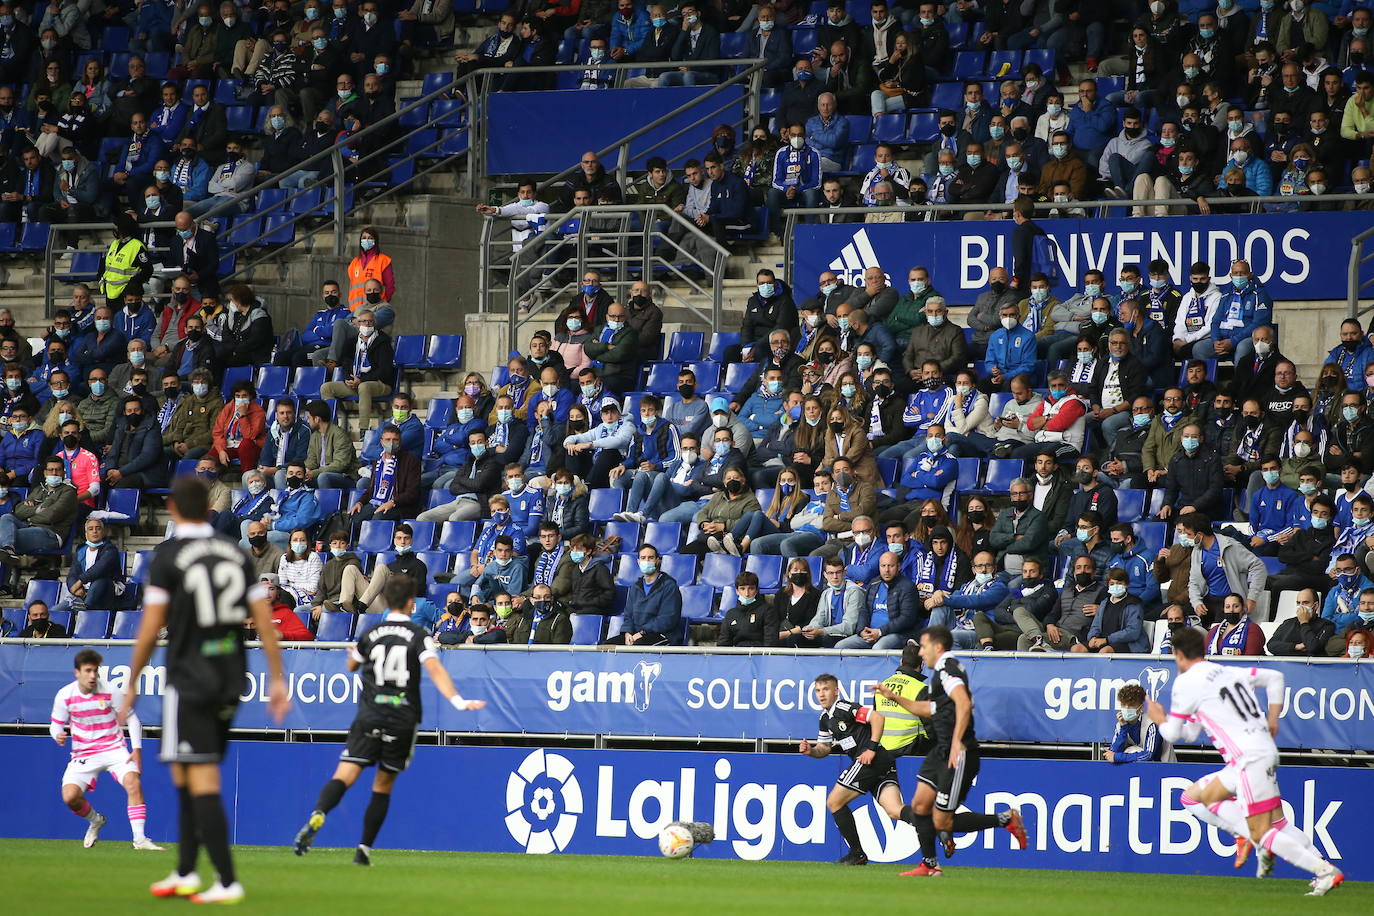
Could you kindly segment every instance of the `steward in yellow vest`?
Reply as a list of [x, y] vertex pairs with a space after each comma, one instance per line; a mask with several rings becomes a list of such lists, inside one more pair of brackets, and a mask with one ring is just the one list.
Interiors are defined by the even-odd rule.
[[[885, 727], [879, 743], [895, 757], [909, 755], [918, 756], [927, 753], [933, 745], [933, 738], [924, 720], [909, 712], [896, 702], [875, 694], [873, 703], [874, 709], [883, 715]], [[920, 676], [922, 668], [918, 643], [909, 640], [903, 651], [900, 667], [882, 682], [887, 688], [900, 697], [912, 700], [925, 699], [928, 685]]]

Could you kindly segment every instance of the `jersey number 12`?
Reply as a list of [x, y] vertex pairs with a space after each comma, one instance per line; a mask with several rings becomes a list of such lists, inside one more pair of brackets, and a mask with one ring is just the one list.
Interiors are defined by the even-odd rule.
[[210, 628], [217, 625], [228, 626], [242, 624], [246, 615], [243, 601], [244, 587], [242, 572], [239, 567], [229, 561], [220, 561], [209, 564], [196, 564], [185, 572], [184, 584], [194, 599], [198, 625], [203, 628]]

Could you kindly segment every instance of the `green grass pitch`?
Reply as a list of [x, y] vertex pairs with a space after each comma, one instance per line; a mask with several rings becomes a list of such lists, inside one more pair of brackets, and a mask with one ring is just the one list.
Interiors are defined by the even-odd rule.
[[[908, 866], [885, 865], [845, 868], [809, 863], [590, 856], [534, 856], [376, 850], [372, 869], [351, 865], [352, 849], [319, 848], [298, 859], [288, 848], [236, 847], [236, 861], [247, 895], [240, 912], [384, 916], [412, 914], [633, 914], [640, 916], [805, 912], [856, 914], [911, 912], [912, 903], [929, 913], [1089, 916], [1179, 916], [1183, 914], [1374, 914], [1374, 884], [1348, 882], [1323, 899], [1307, 899], [1302, 881], [1027, 870], [959, 868], [956, 859], [940, 879], [900, 879], [897, 874]], [[146, 887], [172, 870], [175, 852], [135, 852], [122, 842], [103, 842], [86, 851], [78, 841], [0, 840], [0, 882], [6, 914], [108, 915], [201, 909], [183, 900], [155, 900]], [[209, 872], [203, 853], [201, 876]]]

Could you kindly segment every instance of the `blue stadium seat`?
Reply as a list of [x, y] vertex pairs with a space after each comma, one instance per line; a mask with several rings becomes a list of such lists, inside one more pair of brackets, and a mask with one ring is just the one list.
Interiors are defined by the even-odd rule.
[[456, 369], [461, 367], [463, 351], [463, 335], [459, 334], [432, 335], [425, 357], [424, 367], [434, 369]]
[[892, 113], [879, 116], [873, 126], [872, 139], [879, 142], [901, 143], [907, 141], [907, 116], [902, 113]]
[[710, 585], [715, 588], [728, 589], [734, 589], [735, 579], [741, 568], [740, 558], [726, 554], [707, 553], [704, 557], [701, 574], [699, 580], [700, 584]]
[[105, 497], [106, 524], [121, 525], [133, 525], [139, 522], [141, 498], [141, 491], [137, 489], [107, 489]]
[[283, 247], [291, 244], [295, 236], [295, 223], [291, 222], [292, 218], [287, 214], [278, 211], [263, 218], [259, 230], [263, 237], [254, 243], [255, 247]]
[[295, 369], [290, 388], [290, 394], [296, 398], [310, 400], [318, 399], [321, 387], [325, 381], [326, 367], [308, 366]]
[[808, 27], [793, 29], [791, 34], [793, 51], [795, 56], [810, 56], [817, 45], [817, 29]]
[[452, 422], [454, 399], [450, 398], [430, 398], [425, 424], [432, 429], [443, 429]]
[[991, 459], [988, 464], [988, 469], [983, 491], [994, 494], [1008, 494], [1011, 482], [1022, 474], [1024, 463], [1021, 459]]
[[302, 625], [313, 632], [313, 621], [312, 621], [309, 607], [302, 609], [298, 609], [293, 611]]
[[1033, 63], [1037, 64], [1047, 78], [1053, 78], [1056, 71], [1056, 52], [1052, 49], [1029, 49], [1024, 52], [1023, 66]]
[[289, 367], [279, 366], [262, 366], [258, 371], [255, 387], [260, 398], [278, 398], [286, 396], [289, 387]]
[[141, 611], [137, 610], [121, 611], [115, 614], [110, 638], [117, 639], [132, 639], [136, 637], [141, 621]]
[[25, 224], [22, 233], [19, 238], [18, 248], [22, 251], [32, 253], [43, 252], [46, 248], [51, 227], [49, 223], [43, 222], [30, 222]]
[[681, 543], [683, 525], [679, 523], [648, 522], [645, 529], [643, 542], [651, 545], [664, 554], [676, 553]]
[[422, 96], [431, 94], [452, 83], [455, 77], [454, 70], [445, 70], [443, 71], [429, 73], [424, 76], [421, 91]]
[[955, 55], [952, 73], [953, 77], [960, 80], [975, 79], [982, 75], [985, 71], [986, 56], [984, 52], [974, 51], [958, 51]]
[[416, 554], [417, 558], [424, 562], [430, 576], [450, 572], [453, 557], [447, 552], [438, 550], [418, 550]]
[[323, 613], [320, 618], [317, 633], [317, 640], [325, 642], [344, 642], [349, 641], [354, 619], [353, 615], [339, 612]]
[[949, 46], [953, 49], [960, 49], [968, 47], [969, 28], [969, 24], [964, 22], [947, 22], [947, 28], [949, 35]]
[[28, 584], [24, 600], [24, 608], [28, 607], [36, 601], [41, 601], [50, 608], [58, 599], [61, 583], [57, 580], [31, 579]]
[[408, 520], [404, 522], [412, 529], [413, 549], [418, 552], [430, 550], [434, 544], [435, 538], [438, 528], [438, 523], [434, 521], [416, 520]]
[[601, 488], [591, 490], [589, 496], [589, 515], [591, 521], [610, 521], [616, 513], [623, 511], [625, 491], [617, 488]]
[[703, 349], [705, 342], [705, 333], [698, 331], [676, 331], [671, 334], [666, 358], [668, 362], [679, 363], [700, 360], [703, 355]]
[[[141, 584], [145, 582], [149, 566], [153, 556], [153, 550], [144, 550], [136, 553], [132, 570], [129, 575], [130, 581]], [[236, 498], [239, 491], [236, 491]]]
[[776, 88], [772, 89], [763, 89], [760, 95], [760, 114], [766, 116], [776, 114], [780, 106], [781, 90]]
[[740, 334], [736, 331], [716, 331], [712, 333], [707, 359], [720, 363], [724, 363], [724, 352], [730, 347], [740, 345]]
[[160, 80], [165, 79], [170, 65], [171, 54], [167, 52], [151, 52], [144, 54], [147, 76]]
[[863, 28], [872, 24], [872, 19], [871, 4], [865, 0], [848, 0], [846, 7], [847, 12], [854, 21]]
[[356, 637], [361, 637], [367, 630], [381, 622], [384, 614], [378, 613], [366, 613], [358, 615], [354, 631]]
[[476, 534], [476, 521], [449, 521], [442, 524], [438, 549], [450, 552], [460, 552], [465, 553], [471, 550]]
[[706, 620], [719, 616], [714, 607], [715, 590], [708, 585], [685, 585], [681, 587], [683, 616], [692, 620]]
[[231, 133], [246, 134], [257, 134], [259, 125], [257, 115], [259, 109], [241, 104], [226, 105], [225, 109], [227, 130]]
[[977, 458], [957, 458], [956, 462], [958, 469], [957, 480], [955, 489], [956, 493], [970, 493], [978, 489], [981, 460]]
[[607, 618], [598, 614], [571, 614], [572, 634], [570, 645], [598, 645], [602, 640], [603, 629]]
[[911, 141], [918, 143], [934, 142], [938, 137], [938, 112], [921, 110], [912, 114], [909, 122], [908, 135]]
[[604, 524], [603, 536], [608, 537], [617, 536], [621, 538], [623, 548], [628, 549], [636, 549], [640, 543], [641, 528], [639, 524], [634, 522], [611, 521]]
[[864, 175], [875, 166], [876, 144], [865, 144], [851, 148], [852, 154], [849, 168], [846, 172], [858, 175]]
[[[986, 72], [988, 76], [997, 79], [1006, 79], [1018, 74], [1021, 68], [1023, 55], [1021, 51], [994, 51], [989, 56]], [[1006, 72], [1001, 72], [1005, 66]]]
[[[344, 498], [350, 491], [339, 489], [318, 489], [316, 493], [316, 499], [321, 511], [321, 518], [326, 519], [331, 515], [340, 511]], [[318, 539], [323, 539], [325, 532], [321, 531]]]
[[[128, 77], [128, 64], [131, 56], [128, 51], [109, 53], [106, 68], [107, 78], [112, 81], [119, 81]], [[183, 98], [189, 98], [190, 94], [189, 89], [183, 94]]]
[[734, 363], [728, 365], [722, 387], [732, 394], [738, 394], [758, 368], [758, 364], [748, 363]]
[[762, 592], [773, 592], [780, 588], [784, 561], [780, 555], [751, 555], [746, 560], [745, 569], [754, 573], [760, 578], [759, 587]]
[[0, 611], [0, 635], [16, 638], [26, 625], [26, 611], [22, 608], [5, 608]]
[[724, 32], [719, 35], [721, 56], [722, 59], [734, 59], [744, 57], [753, 33], [729, 32]]
[[388, 550], [392, 548], [392, 539], [395, 523], [391, 521], [370, 520], [362, 523], [357, 543], [357, 549], [371, 553]]
[[424, 350], [429, 340], [425, 335], [417, 334], [397, 335], [394, 339], [394, 351], [393, 358], [396, 365], [401, 368], [406, 368], [418, 366], [422, 363], [424, 356]]
[[720, 364], [708, 360], [694, 361], [687, 363], [681, 368], [690, 369], [695, 375], [698, 392], [706, 392], [716, 390], [720, 382]]
[[648, 371], [644, 385], [645, 391], [658, 395], [664, 395], [672, 393], [676, 390], [679, 368], [676, 363], [668, 362], [657, 362], [648, 364]]
[[1148, 557], [1154, 557], [1164, 547], [1169, 527], [1168, 522], [1154, 521], [1141, 521], [1133, 523], [1141, 555]]
[[123, 26], [106, 26], [101, 35], [100, 49], [108, 53], [127, 52], [129, 48], [130, 28]]
[[324, 191], [322, 187], [315, 187], [293, 191], [288, 200], [287, 209], [293, 215], [302, 215], [314, 212], [322, 206]]
[[1142, 519], [1144, 514], [1146, 498], [1146, 489], [1118, 489], [1116, 495], [1118, 506], [1118, 521], [1133, 523]]
[[[1208, 380], [1215, 382], [1217, 371], [1217, 359], [1203, 360], [1206, 364], [1206, 376]], [[1177, 383], [1180, 387], [1186, 385], [1186, 379], [1187, 363], [1193, 361], [1190, 359], [1184, 361], [1180, 366]]]
[[849, 141], [852, 146], [868, 142], [871, 138], [876, 139], [872, 134], [874, 127], [872, 117], [867, 115], [846, 115], [849, 126]]
[[989, 395], [989, 413], [994, 418], [1000, 417], [1007, 404], [1014, 398], [1009, 392], [997, 392]]
[[885, 487], [891, 487], [895, 485], [896, 477], [898, 469], [898, 461], [894, 458], [877, 458], [877, 464], [880, 477]]
[[248, 366], [234, 367], [225, 369], [221, 387], [223, 396], [228, 397], [233, 386], [239, 382], [252, 380], [254, 371], [253, 367]]
[[662, 563], [662, 570], [669, 575], [681, 585], [692, 584], [696, 579], [696, 556], [691, 554], [669, 554], [661, 557]]
[[0, 252], [11, 252], [16, 251], [17, 224], [13, 223], [0, 223]]
[[636, 556], [627, 553], [619, 556], [612, 571], [614, 580], [617, 585], [629, 585], [634, 583], [639, 575]]
[[429, 115], [436, 127], [443, 128], [454, 128], [462, 126], [467, 121], [467, 103], [461, 99], [438, 99], [431, 103]]
[[946, 109], [955, 110], [962, 107], [963, 91], [962, 85], [958, 83], [940, 83], [934, 87], [931, 97], [931, 106], [937, 109]]
[[108, 638], [111, 624], [112, 612], [107, 610], [85, 610], [76, 615], [74, 628], [71, 632], [71, 637], [75, 639], [91, 639], [95, 640]]
[[76, 282], [95, 278], [98, 274], [100, 257], [100, 252], [72, 252], [68, 271], [57, 274], [57, 279], [66, 282]]

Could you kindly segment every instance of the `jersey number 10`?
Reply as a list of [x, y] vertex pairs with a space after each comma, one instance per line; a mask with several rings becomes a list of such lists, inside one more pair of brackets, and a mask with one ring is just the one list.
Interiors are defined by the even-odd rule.
[[241, 568], [225, 560], [209, 564], [196, 564], [185, 572], [184, 584], [194, 599], [198, 626], [207, 629], [218, 625], [229, 626], [242, 624], [246, 616], [244, 605], [244, 585]]
[[1219, 692], [1220, 696], [1232, 705], [1238, 715], [1243, 719], [1252, 719], [1261, 717], [1261, 712], [1256, 699], [1251, 691], [1243, 686], [1237, 684], [1234, 691], [1224, 686]]

